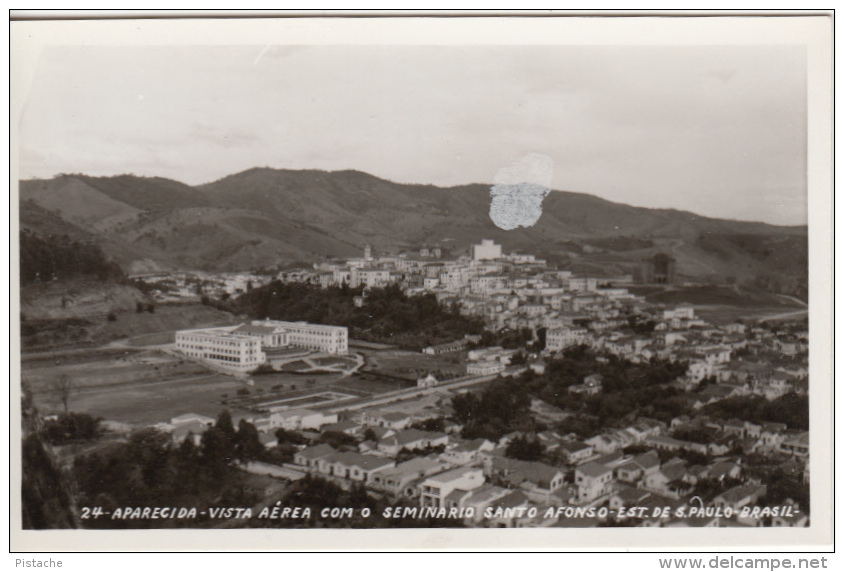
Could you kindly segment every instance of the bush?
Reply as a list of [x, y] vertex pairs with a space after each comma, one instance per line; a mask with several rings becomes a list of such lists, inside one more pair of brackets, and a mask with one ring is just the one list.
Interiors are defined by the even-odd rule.
[[94, 418], [88, 414], [71, 412], [66, 415], [61, 415], [58, 419], [45, 422], [43, 426], [44, 434], [47, 441], [54, 445], [59, 445], [78, 440], [88, 440], [98, 437], [101, 433], [100, 422], [101, 424], [101, 418]]

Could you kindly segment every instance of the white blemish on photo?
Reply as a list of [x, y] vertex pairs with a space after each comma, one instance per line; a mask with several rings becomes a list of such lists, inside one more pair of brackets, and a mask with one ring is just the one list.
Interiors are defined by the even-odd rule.
[[537, 153], [529, 153], [496, 172], [490, 192], [491, 200], [489, 215], [495, 225], [504, 230], [512, 230], [519, 227], [532, 227], [542, 215], [542, 202], [550, 190], [554, 164], [549, 156]]

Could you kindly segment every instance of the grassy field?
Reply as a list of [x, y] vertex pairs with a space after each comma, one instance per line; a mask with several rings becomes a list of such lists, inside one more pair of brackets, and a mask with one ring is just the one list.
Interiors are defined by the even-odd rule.
[[277, 367], [278, 370], [285, 372], [298, 372], [302, 370], [309, 369], [310, 367], [307, 363], [301, 360], [298, 360], [289, 362]]
[[221, 393], [233, 394], [242, 384], [228, 376], [210, 373], [196, 364], [169, 365], [164, 369], [160, 365], [139, 363], [126, 366], [105, 362], [23, 371], [28, 386], [34, 387], [33, 398], [36, 406], [44, 414], [61, 412], [63, 407], [58, 393], [49, 387], [50, 381], [60, 374], [66, 374], [75, 385], [70, 394], [69, 407], [71, 411], [82, 412], [106, 419], [139, 426], [166, 421], [179, 414], [191, 412], [215, 416], [223, 409], [220, 399]]
[[141, 347], [145, 346], [162, 345], [175, 343], [175, 331], [171, 332], [165, 332], [139, 335], [129, 339], [127, 343], [131, 346]]
[[401, 350], [389, 350], [376, 352], [363, 352], [367, 362], [363, 369], [364, 371], [399, 377], [413, 381], [430, 373], [440, 372], [454, 376], [465, 375], [466, 367], [466, 352], [457, 352], [437, 356]]
[[789, 307], [784, 305], [772, 306], [752, 306], [714, 305], [706, 305], [704, 306], [695, 306], [695, 313], [708, 322], [717, 325], [724, 325], [740, 320], [747, 322], [761, 321], [773, 317], [794, 312], [793, 320], [798, 321], [805, 318], [806, 314], [799, 314], [803, 309], [798, 306]]
[[345, 358], [339, 357], [326, 357], [324, 358], [316, 358], [312, 359], [313, 362], [321, 366], [343, 366], [344, 369], [348, 369], [355, 366], [356, 362], [352, 359]]
[[342, 380], [332, 386], [339, 390], [351, 390], [372, 395], [412, 387], [414, 384], [397, 380], [392, 380], [365, 375], [353, 375]]
[[728, 287], [712, 286], [691, 286], [689, 287], [679, 287], [651, 293], [646, 296], [647, 301], [656, 304], [662, 304], [671, 305], [685, 302], [695, 305], [722, 305], [747, 307], [754, 306], [762, 306], [766, 307], [775, 306], [788, 309], [788, 305], [783, 303], [782, 299], [773, 294], [764, 292], [738, 291]]
[[92, 315], [72, 320], [58, 319], [30, 320], [22, 332], [22, 347], [28, 351], [37, 351], [41, 349], [68, 348], [87, 346], [98, 346], [115, 340], [130, 339], [130, 344], [137, 346], [172, 343], [175, 330], [241, 324], [236, 316], [199, 304], [160, 304], [155, 307], [154, 313], [114, 309], [112, 321], [104, 315]]

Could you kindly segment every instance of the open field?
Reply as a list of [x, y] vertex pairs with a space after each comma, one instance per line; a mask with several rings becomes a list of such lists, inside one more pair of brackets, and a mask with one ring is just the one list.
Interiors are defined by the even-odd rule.
[[378, 394], [412, 387], [416, 383], [404, 382], [397, 380], [392, 380], [365, 375], [354, 375], [344, 379], [336, 384], [332, 385], [333, 388], [356, 391], [365, 394]]
[[720, 286], [700, 285], [702, 286], [674, 287], [667, 287], [662, 290], [646, 294], [647, 301], [656, 304], [674, 305], [685, 302], [698, 306], [716, 305], [750, 307], [778, 307], [787, 309], [792, 306], [797, 307], [797, 303], [771, 293]]
[[715, 325], [724, 325], [740, 320], [747, 322], [763, 321], [769, 319], [780, 319], [787, 318], [796, 321], [804, 319], [807, 315], [806, 309], [796, 305], [790, 307], [785, 305], [773, 306], [752, 306], [748, 307], [728, 305], [701, 305], [695, 307], [695, 313], [706, 321]]
[[402, 350], [387, 350], [375, 352], [362, 352], [365, 356], [367, 364], [362, 370], [369, 372], [408, 379], [413, 381], [430, 373], [440, 376], [438, 372], [447, 376], [454, 377], [465, 375], [466, 367], [466, 352], [456, 352], [437, 356]]
[[94, 355], [86, 359], [81, 355], [55, 357], [51, 363], [24, 361], [22, 369], [24, 382], [35, 394], [47, 391], [53, 381], [64, 375], [75, 388], [91, 388], [111, 386], [120, 386], [133, 383], [171, 380], [205, 374], [207, 370], [200, 365], [156, 352], [135, 352], [125, 351]]
[[[139, 426], [168, 421], [173, 417], [185, 413], [192, 412], [215, 417], [225, 406], [221, 404], [220, 394], [224, 393], [233, 394], [241, 384], [228, 376], [206, 373], [199, 375], [174, 379], [144, 379], [117, 385], [104, 385], [80, 388], [72, 392], [69, 401], [69, 410], [87, 413], [104, 419]], [[40, 392], [33, 396], [36, 407], [45, 414], [61, 412], [62, 406], [58, 397], [54, 392]]]
[[127, 344], [131, 346], [142, 347], [147, 346], [171, 344], [175, 343], [175, 331], [170, 332], [163, 332], [139, 335], [128, 339]]
[[[401, 388], [403, 384], [363, 380], [340, 373], [314, 372], [281, 372], [251, 376], [251, 386], [224, 374], [212, 372], [202, 365], [158, 350], [129, 346], [55, 351], [26, 355], [23, 359], [23, 379], [40, 411], [45, 414], [60, 412], [63, 408], [60, 395], [54, 383], [57, 379], [67, 379], [72, 388], [69, 400], [69, 409], [112, 421], [138, 426], [167, 421], [176, 415], [193, 412], [215, 417], [224, 408], [235, 414], [253, 415], [269, 401], [283, 406], [298, 407], [330, 405], [336, 397], [353, 398], [370, 396]], [[356, 360], [334, 356], [314, 358], [317, 363], [327, 366], [353, 365]], [[311, 367], [302, 360], [297, 360], [296, 366]]]
[[157, 304], [153, 313], [115, 308], [112, 312], [114, 320], [109, 320], [105, 314], [87, 315], [82, 318], [78, 317], [67, 318], [57, 315], [48, 319], [29, 319], [22, 329], [22, 347], [26, 350], [52, 349], [57, 348], [77, 349], [82, 346], [96, 346], [119, 340], [126, 340], [129, 345], [139, 346], [172, 343], [175, 330], [241, 324], [236, 316], [197, 303], [189, 304]]
[[322, 366], [341, 366], [345, 369], [353, 368], [356, 364], [355, 360], [353, 359], [338, 357], [326, 357], [324, 358], [313, 358], [311, 361], [316, 364]]

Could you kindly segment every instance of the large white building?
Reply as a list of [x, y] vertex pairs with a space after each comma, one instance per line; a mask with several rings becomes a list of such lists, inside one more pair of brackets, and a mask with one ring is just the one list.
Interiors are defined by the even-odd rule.
[[304, 322], [288, 322], [266, 320], [235, 326], [190, 330], [176, 331], [176, 348], [187, 356], [204, 360], [214, 365], [238, 372], [249, 372], [266, 362], [265, 348], [278, 348], [290, 346], [301, 347], [338, 355], [348, 354], [348, 331], [346, 327], [312, 324]]
[[546, 331], [546, 350], [551, 352], [555, 351], [559, 351], [568, 347], [585, 343], [587, 339], [587, 330], [582, 328], [559, 328]]
[[472, 257], [474, 261], [498, 259], [502, 257], [502, 246], [495, 244], [493, 240], [483, 239], [479, 245], [472, 245]]
[[235, 333], [236, 328], [228, 327], [216, 328], [176, 331], [176, 348], [188, 356], [204, 360], [214, 365], [239, 372], [249, 372], [265, 362], [266, 357], [262, 349], [262, 342], [260, 337]]
[[254, 322], [251, 324], [244, 324], [234, 329], [232, 334], [257, 338], [261, 340], [262, 348], [270, 348], [285, 347], [289, 345], [289, 337], [286, 329], [280, 326], [273, 325], [269, 325], [259, 322]]
[[262, 326], [284, 330], [287, 336], [287, 345], [301, 347], [333, 354], [344, 355], [348, 353], [348, 328], [340, 326], [323, 325], [304, 322], [291, 322], [271, 320], [252, 321], [252, 326]]

